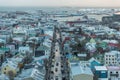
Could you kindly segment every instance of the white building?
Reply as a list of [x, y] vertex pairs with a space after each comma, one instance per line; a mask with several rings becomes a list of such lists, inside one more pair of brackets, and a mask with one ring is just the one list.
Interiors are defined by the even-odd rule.
[[120, 80], [120, 67], [118, 66], [107, 66], [108, 72], [108, 78], [111, 80]]
[[104, 58], [104, 62], [105, 60], [104, 64], [107, 65], [120, 65], [120, 52], [118, 51], [112, 51], [105, 53]]

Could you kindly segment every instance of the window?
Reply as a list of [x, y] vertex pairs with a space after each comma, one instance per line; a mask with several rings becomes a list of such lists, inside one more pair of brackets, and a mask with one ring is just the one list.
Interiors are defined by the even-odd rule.
[[6, 72], [3, 73], [6, 74]]
[[113, 73], [111, 72], [110, 72], [111, 74]]
[[117, 72], [116, 72], [117, 74], [119, 73]]

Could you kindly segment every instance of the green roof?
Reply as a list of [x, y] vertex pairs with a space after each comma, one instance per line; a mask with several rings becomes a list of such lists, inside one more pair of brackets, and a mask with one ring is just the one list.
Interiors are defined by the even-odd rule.
[[96, 43], [95, 39], [91, 38], [90, 41], [90, 43]]
[[107, 47], [107, 43], [105, 42], [103, 42], [99, 44], [98, 47], [106, 48]]

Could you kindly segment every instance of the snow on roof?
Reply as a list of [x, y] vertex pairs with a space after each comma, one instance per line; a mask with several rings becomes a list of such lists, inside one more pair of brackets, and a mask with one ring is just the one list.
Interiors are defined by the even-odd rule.
[[110, 43], [118, 43], [118, 41], [116, 40], [110, 40]]
[[95, 27], [87, 27], [88, 30], [95, 30]]
[[34, 42], [29, 40], [27, 41], [25, 42], [27, 43], [34, 43]]
[[43, 80], [44, 78], [44, 76], [45, 74], [39, 71], [39, 70], [34, 68], [32, 72], [31, 77], [32, 77], [36, 80]]
[[14, 37], [13, 40], [22, 42], [23, 40], [23, 38], [21, 37]]
[[36, 49], [39, 50], [49, 50], [49, 47], [48, 47], [44, 45], [42, 46], [40, 46]]
[[100, 78], [97, 80], [110, 80], [107, 78]]
[[23, 47], [19, 47], [19, 51], [22, 50], [24, 50], [29, 51], [30, 49], [30, 48], [26, 46], [21, 46]]
[[82, 57], [86, 57], [88, 55], [86, 54], [77, 54], [77, 56]]
[[0, 79], [5, 80], [9, 80], [8, 76], [4, 75], [6, 74], [1, 74], [0, 77]]
[[7, 61], [3, 63], [2, 67], [9, 66], [13, 69], [17, 69], [17, 65], [18, 66], [16, 62], [14, 61], [15, 62], [8, 60]]
[[120, 15], [120, 12], [115, 12], [117, 13], [113, 13], [116, 15]]
[[105, 70], [106, 71], [107, 70], [106, 66], [95, 66], [95, 69], [98, 70]]
[[26, 33], [26, 30], [27, 28], [18, 27], [13, 29], [13, 33]]
[[120, 52], [118, 51], [111, 51], [104, 54], [108, 55], [107, 54], [113, 55], [120, 54]]
[[0, 43], [5, 43], [6, 41], [2, 39], [0, 39]]
[[37, 37], [31, 37], [27, 40], [34, 40], [34, 39], [38, 41], [40, 39]]
[[47, 34], [51, 36], [53, 36], [53, 31], [47, 31], [49, 30], [45, 31], [45, 34]]
[[9, 60], [19, 63], [17, 62], [21, 62], [23, 58], [17, 57], [16, 58], [12, 58]]
[[99, 61], [92, 57], [89, 61], [90, 62], [97, 61], [95, 62], [101, 63]]
[[116, 43], [117, 45], [118, 41], [116, 40], [103, 40], [103, 42], [110, 43]]
[[93, 74], [90, 68], [89, 67], [80, 65], [80, 63], [71, 63], [71, 68], [72, 74], [73, 76], [83, 74], [92, 75], [93, 77]]
[[120, 35], [120, 32], [116, 32], [116, 34]]
[[4, 51], [0, 50], [0, 54], [5, 54]]
[[43, 55], [45, 56], [35, 57], [34, 61], [43, 60], [47, 58], [49, 58], [49, 56], [47, 55]]
[[107, 66], [107, 69], [110, 71], [120, 71], [120, 67], [118, 66]]
[[23, 79], [24, 78], [30, 77], [31, 74], [33, 70], [33, 68], [29, 68], [31, 69], [27, 69], [23, 70], [21, 74], [19, 75], [18, 76], [18, 77]]
[[97, 49], [96, 48], [96, 44], [94, 43], [86, 43], [86, 49], [91, 50]]

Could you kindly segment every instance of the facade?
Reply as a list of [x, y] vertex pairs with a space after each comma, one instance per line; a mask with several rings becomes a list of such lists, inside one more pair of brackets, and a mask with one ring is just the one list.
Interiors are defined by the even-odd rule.
[[102, 80], [103, 79], [108, 80], [108, 72], [106, 66], [95, 66], [95, 72], [94, 70], [95, 80]]
[[108, 72], [108, 78], [111, 80], [120, 80], [120, 67], [118, 66], [107, 66]]
[[117, 13], [114, 13], [113, 17], [114, 21], [120, 21], [120, 12], [115, 12]]
[[50, 52], [49, 47], [48, 47], [44, 45], [39, 47], [38, 47], [36, 51], [35, 52], [35, 56], [37, 57], [47, 55], [49, 55]]
[[101, 66], [101, 63], [95, 59], [93, 58], [92, 57], [89, 61], [90, 63], [90, 67], [92, 71], [94, 70], [95, 66]]
[[118, 51], [112, 51], [105, 53], [104, 58], [105, 62], [103, 63], [106, 65], [120, 65], [120, 60], [119, 62], [120, 56], [120, 52]]

